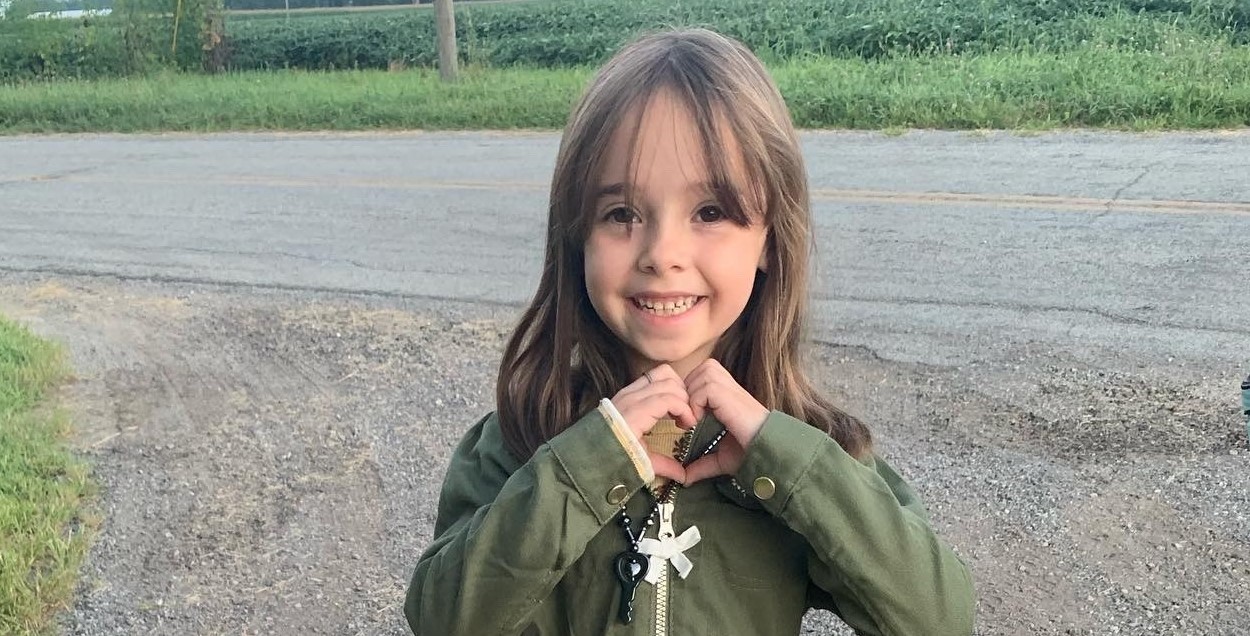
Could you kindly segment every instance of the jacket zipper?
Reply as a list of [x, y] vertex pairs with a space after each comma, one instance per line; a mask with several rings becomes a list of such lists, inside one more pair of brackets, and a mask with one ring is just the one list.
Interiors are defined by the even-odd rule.
[[[666, 561], [655, 586], [654, 636], [667, 636], [670, 599], [669, 565]], [[675, 537], [676, 533], [673, 524], [673, 517], [675, 509], [675, 502], [679, 485], [674, 483], [670, 485], [665, 497], [659, 506], [659, 523], [657, 538]], [[680, 441], [680, 461], [683, 465], [688, 462], [693, 444], [695, 429], [691, 429]]]
[[[669, 564], [665, 562], [655, 588], [655, 600], [656, 598], [654, 636], [666, 636], [668, 632], [668, 615], [670, 595], [669, 584]], [[672, 524], [673, 520], [674, 503], [676, 491], [674, 490], [666, 503], [660, 504], [658, 538], [675, 537], [675, 532]]]

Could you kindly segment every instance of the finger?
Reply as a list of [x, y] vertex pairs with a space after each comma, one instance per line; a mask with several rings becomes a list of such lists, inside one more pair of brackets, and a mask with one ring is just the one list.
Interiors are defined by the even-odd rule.
[[691, 393], [688, 399], [688, 403], [692, 410], [692, 414], [696, 421], [702, 421], [706, 413], [706, 399], [700, 391], [699, 393]]
[[652, 452], [647, 452], [656, 475], [670, 479], [679, 483], [685, 484], [687, 480], [687, 476], [686, 469], [676, 460], [669, 456]]
[[617, 396], [622, 396], [642, 390], [649, 386], [652, 386], [664, 380], [673, 380], [684, 386], [684, 382], [681, 379], [669, 364], [665, 363], [654, 367], [638, 377], [619, 391]]
[[719, 453], [714, 453], [700, 458], [684, 468], [686, 481], [682, 484], [687, 487], [702, 480], [728, 474], [726, 470], [721, 465]]
[[[641, 401], [651, 400], [657, 398], [670, 398], [684, 404], [688, 404], [689, 398], [684, 386], [677, 381], [672, 379], [666, 379], [645, 387], [635, 395], [635, 399]], [[675, 418], [678, 415], [674, 413]]]
[[648, 387], [644, 387], [644, 391], [672, 394], [680, 399], [684, 400], [688, 398], [688, 393], [685, 385], [677, 378], [668, 377], [663, 379], [658, 379]]
[[691, 393], [699, 389], [706, 389], [717, 386], [734, 387], [740, 387], [736, 380], [722, 367], [716, 366], [709, 366], [705, 364], [699, 367], [687, 377], [685, 384], [686, 390]]
[[687, 387], [689, 387], [702, 382], [705, 381], [709, 374], [710, 367], [708, 365], [706, 361], [692, 369], [683, 380]]
[[667, 414], [673, 416], [679, 428], [686, 430], [694, 429], [698, 421], [690, 404], [687, 397], [683, 395], [679, 396], [671, 394], [664, 395], [666, 400]]
[[696, 422], [702, 422], [705, 415], [706, 411], [702, 406], [691, 404], [692, 414]]
[[690, 407], [685, 399], [671, 393], [655, 393], [640, 399], [637, 404], [630, 407], [630, 414], [625, 416], [627, 423], [636, 435], [640, 437], [650, 431], [660, 419], [671, 416], [675, 419], [679, 427], [686, 430], [693, 428], [696, 422]]
[[653, 381], [667, 380], [670, 379], [682, 384], [684, 384], [683, 380], [672, 367], [670, 364], [665, 363], [652, 368], [648, 371]]
[[736, 385], [738, 381], [714, 360], [710, 359], [697, 367], [687, 378], [685, 383], [688, 388], [713, 384], [731, 384]]
[[632, 409], [634, 405], [645, 401], [653, 396], [671, 394], [684, 401], [688, 399], [684, 385], [671, 378], [648, 383], [643, 378], [643, 384], [634, 389], [627, 388], [622, 390], [613, 400], [614, 405], [623, 412]]
[[641, 375], [632, 382], [621, 389], [620, 390], [617, 395], [622, 396], [642, 390], [652, 383], [645, 375]]
[[688, 402], [697, 421], [701, 421], [708, 411], [715, 413], [718, 406], [714, 398], [715, 390], [709, 383], [703, 383], [689, 390]]
[[685, 381], [689, 384], [695, 380], [700, 378], [717, 375], [718, 372], [726, 372], [724, 368], [718, 361], [713, 358], [709, 358], [698, 365], [686, 376]]

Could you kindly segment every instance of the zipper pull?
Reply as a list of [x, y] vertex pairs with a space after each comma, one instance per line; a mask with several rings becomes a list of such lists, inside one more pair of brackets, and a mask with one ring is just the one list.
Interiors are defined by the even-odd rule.
[[672, 538], [676, 536], [673, 524], [674, 504], [669, 502], [659, 504], [659, 525], [658, 536], [661, 540], [667, 538]]

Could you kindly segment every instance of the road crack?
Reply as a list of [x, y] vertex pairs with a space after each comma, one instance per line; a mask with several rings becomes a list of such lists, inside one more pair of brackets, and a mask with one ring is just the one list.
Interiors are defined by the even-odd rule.
[[1126, 191], [1140, 183], [1153, 169], [1159, 166], [1163, 162], [1155, 162], [1144, 167], [1140, 173], [1128, 182], [1117, 189], [1110, 199], [1106, 202], [1104, 210], [1091, 218], [1090, 223], [1093, 223], [1114, 211], [1114, 207], [1116, 203]]

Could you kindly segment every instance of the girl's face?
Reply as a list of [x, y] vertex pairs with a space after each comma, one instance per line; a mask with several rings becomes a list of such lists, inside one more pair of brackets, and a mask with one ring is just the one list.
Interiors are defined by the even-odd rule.
[[[614, 132], [596, 188], [591, 229], [585, 247], [585, 278], [589, 299], [602, 320], [627, 347], [634, 376], [661, 363], [670, 363], [682, 378], [710, 356], [718, 340], [744, 311], [752, 291], [756, 269], [764, 267], [767, 232], [758, 205], [747, 207], [753, 224], [744, 227], [726, 217], [708, 184], [697, 126], [680, 103], [662, 91], [653, 98], [640, 121], [630, 117]], [[730, 163], [735, 184], [745, 192], [745, 176], [738, 160]], [[741, 155], [727, 133], [725, 152], [735, 159]]]

